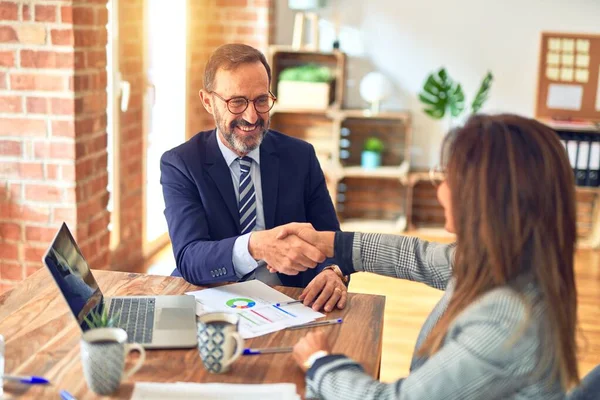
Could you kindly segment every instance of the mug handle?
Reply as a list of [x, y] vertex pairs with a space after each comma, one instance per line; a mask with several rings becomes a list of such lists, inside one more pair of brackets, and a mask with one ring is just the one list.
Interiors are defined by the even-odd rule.
[[136, 343], [127, 344], [126, 351], [126, 356], [132, 351], [136, 350], [141, 354], [136, 364], [127, 371], [125, 372], [124, 379], [128, 378], [139, 370], [142, 366], [145, 360], [145, 350], [140, 344]]
[[231, 334], [232, 338], [236, 341], [236, 348], [235, 352], [230, 359], [223, 364], [222, 367], [224, 369], [228, 367], [240, 357], [243, 351], [244, 347], [244, 341], [240, 334], [238, 332], [234, 332], [232, 333]]

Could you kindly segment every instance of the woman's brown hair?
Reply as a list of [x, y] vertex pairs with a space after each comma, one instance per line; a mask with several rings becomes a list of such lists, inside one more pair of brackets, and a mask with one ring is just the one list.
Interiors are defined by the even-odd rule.
[[420, 354], [433, 354], [440, 348], [449, 326], [459, 313], [483, 294], [495, 288], [507, 285], [512, 287], [519, 277], [529, 276], [539, 289], [547, 318], [550, 352], [554, 361], [553, 376], [560, 379], [565, 389], [579, 382], [576, 354], [576, 328], [577, 304], [573, 265], [576, 237], [575, 190], [573, 173], [565, 150], [555, 132], [540, 122], [515, 115], [477, 115], [470, 118], [463, 127], [450, 133], [442, 151], [442, 158], [446, 163], [446, 180], [451, 193], [451, 205], [457, 242], [453, 272], [456, 282], [455, 291], [446, 311], [419, 350]]

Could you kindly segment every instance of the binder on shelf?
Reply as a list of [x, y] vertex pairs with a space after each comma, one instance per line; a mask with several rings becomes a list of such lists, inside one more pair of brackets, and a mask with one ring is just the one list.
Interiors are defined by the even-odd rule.
[[578, 145], [577, 159], [576, 166], [576, 186], [588, 186], [589, 164], [590, 147], [590, 143], [585, 135], [578, 135], [577, 141]]
[[592, 139], [590, 146], [589, 163], [588, 186], [595, 187], [600, 186], [600, 136], [596, 135]]
[[574, 175], [576, 179], [577, 177], [577, 160], [578, 144], [574, 135], [569, 134], [568, 136], [567, 143], [567, 150], [570, 164], [574, 172]]

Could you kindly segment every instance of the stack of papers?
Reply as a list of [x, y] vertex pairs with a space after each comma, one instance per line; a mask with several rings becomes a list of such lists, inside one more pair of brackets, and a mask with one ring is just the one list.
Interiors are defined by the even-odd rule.
[[176, 383], [153, 383], [137, 382], [135, 385], [131, 400], [148, 400], [181, 399], [224, 400], [300, 400], [295, 384], [288, 383], [280, 384], [233, 384], [211, 383], [205, 384], [180, 382]]
[[300, 303], [292, 304], [284, 304], [295, 300], [260, 281], [254, 280], [218, 287], [185, 293], [195, 297], [197, 304], [197, 315], [216, 311], [237, 313], [240, 317], [240, 324], [239, 329], [241, 336], [245, 339], [256, 337], [297, 325], [307, 323], [324, 316], [324, 314], [316, 312]]

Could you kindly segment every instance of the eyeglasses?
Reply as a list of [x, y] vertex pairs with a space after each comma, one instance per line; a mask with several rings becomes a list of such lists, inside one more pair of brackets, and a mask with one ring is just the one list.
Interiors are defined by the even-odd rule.
[[429, 178], [432, 185], [437, 187], [438, 185], [446, 179], [446, 173], [445, 169], [438, 165], [436, 165], [429, 170]]
[[266, 113], [270, 111], [274, 105], [276, 98], [270, 91], [269, 94], [262, 95], [252, 100], [244, 97], [233, 97], [229, 99], [224, 98], [212, 90], [210, 93], [213, 94], [226, 103], [228, 110], [233, 114], [241, 114], [245, 112], [248, 107], [249, 103], [252, 102], [257, 113]]

